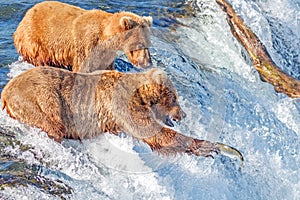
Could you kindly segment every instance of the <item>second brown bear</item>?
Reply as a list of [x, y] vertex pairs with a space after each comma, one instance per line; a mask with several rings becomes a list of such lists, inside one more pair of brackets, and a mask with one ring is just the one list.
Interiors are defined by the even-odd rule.
[[13, 36], [16, 48], [24, 60], [36, 66], [42, 66], [46, 65], [51, 66], [69, 69], [75, 72], [90, 72], [103, 69], [112, 69], [117, 50], [123, 50], [132, 64], [145, 68], [151, 64], [150, 54], [148, 49], [150, 45], [150, 28], [152, 24], [152, 17], [143, 17], [129, 12], [109, 13], [99, 10], [85, 10], [68, 4], [52, 1], [45, 1], [34, 6], [28, 10]]

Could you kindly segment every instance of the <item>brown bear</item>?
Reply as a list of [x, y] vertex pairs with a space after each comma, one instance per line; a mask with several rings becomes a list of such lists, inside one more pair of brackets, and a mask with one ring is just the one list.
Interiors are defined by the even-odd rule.
[[48, 133], [48, 136], [59, 142], [64, 138], [78, 139], [91, 138], [106, 132], [116, 134], [123, 132], [130, 134], [134, 137], [147, 143], [152, 149], [164, 154], [181, 153], [186, 153], [204, 156], [211, 156], [212, 152], [219, 152], [221, 151], [237, 155], [242, 158], [240, 153], [232, 147], [218, 143], [214, 143], [185, 136], [169, 128], [165, 125], [172, 125], [171, 120], [180, 121], [185, 115], [178, 103], [177, 93], [168, 76], [161, 69], [153, 69], [140, 73], [124, 73], [113, 70], [104, 70], [91, 73], [75, 73], [61, 69], [49, 67], [37, 67], [29, 70], [14, 78], [5, 86], [1, 95], [2, 103], [2, 109], [6, 108], [7, 112], [11, 117], [29, 125], [38, 127]]
[[129, 60], [135, 65], [145, 68], [151, 64], [150, 54], [148, 49], [150, 45], [150, 28], [152, 24], [152, 17], [143, 17], [129, 12], [109, 13], [99, 10], [85, 10], [74, 6], [59, 2], [51, 1], [46, 1], [37, 4], [27, 11], [27, 12], [17, 28], [13, 36], [15, 47], [24, 60], [36, 66], [51, 66], [65, 68], [75, 72], [91, 72], [100, 69], [112, 69], [117, 50], [123, 50], [126, 54]]

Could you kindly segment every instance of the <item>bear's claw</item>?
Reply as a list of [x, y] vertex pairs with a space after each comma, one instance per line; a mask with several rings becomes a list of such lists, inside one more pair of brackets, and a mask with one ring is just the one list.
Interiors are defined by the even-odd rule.
[[208, 142], [210, 141], [194, 139], [194, 140], [192, 144], [187, 152], [188, 153], [193, 154], [197, 156], [201, 156], [214, 158], [213, 153], [219, 154], [218, 153], [220, 152], [219, 149], [216, 148], [214, 143]]
[[244, 159], [242, 155], [236, 148], [229, 146], [225, 144], [219, 143], [212, 143], [208, 141], [204, 140], [202, 140], [194, 139], [193, 143], [192, 144], [189, 149], [189, 150], [186, 151], [186, 153], [191, 154], [193, 154], [197, 156], [201, 156], [214, 158], [213, 154], [221, 154], [227, 156], [231, 158], [237, 157], [240, 161], [241, 162], [241, 166], [243, 166], [243, 163]]

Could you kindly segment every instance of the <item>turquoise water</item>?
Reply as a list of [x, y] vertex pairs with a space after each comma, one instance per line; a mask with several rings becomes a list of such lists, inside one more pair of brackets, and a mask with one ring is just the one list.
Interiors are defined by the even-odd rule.
[[[134, 12], [141, 15], [151, 15], [154, 19], [151, 38], [152, 46], [150, 50], [154, 66], [164, 69], [172, 79], [178, 91], [181, 105], [188, 116], [175, 129], [186, 135], [208, 140], [222, 142], [235, 147], [243, 153], [245, 160], [243, 169], [239, 171], [237, 160], [218, 155], [213, 159], [184, 155], [168, 158], [163, 158], [151, 152], [146, 145], [124, 135], [118, 137], [106, 134], [91, 140], [78, 141], [66, 140], [59, 144], [52, 141], [40, 130], [26, 126], [8, 117], [4, 111], [0, 111], [0, 148], [1, 152], [0, 169], [0, 186], [11, 185], [0, 190], [0, 197], [7, 199], [58, 199], [62, 198], [79, 199], [298, 199], [300, 195], [300, 113], [300, 101], [275, 92], [270, 84], [261, 81], [246, 52], [232, 36], [223, 12], [215, 2], [207, 0], [197, 1], [158, 1], [64, 1], [88, 9], [96, 8], [112, 12], [123, 10]], [[300, 79], [300, 2], [295, 0], [244, 0], [240, 1], [229, 1], [266, 46], [275, 63], [293, 77]], [[32, 66], [26, 63], [18, 61], [19, 57], [14, 48], [11, 36], [28, 8], [39, 1], [25, 1], [0, 1], [0, 92], [8, 80]], [[116, 62], [120, 70], [134, 71], [124, 55], [120, 55]]]

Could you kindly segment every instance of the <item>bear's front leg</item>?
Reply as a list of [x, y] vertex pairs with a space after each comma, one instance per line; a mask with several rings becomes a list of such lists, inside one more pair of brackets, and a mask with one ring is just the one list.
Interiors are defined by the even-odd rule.
[[153, 150], [166, 155], [180, 153], [184, 153], [193, 154], [197, 156], [213, 157], [212, 153], [219, 153], [219, 151], [215, 144], [205, 140], [200, 140], [190, 137], [181, 134], [171, 129], [163, 127], [161, 131], [153, 136], [148, 138], [144, 138], [143, 141], [147, 143], [151, 148]]

